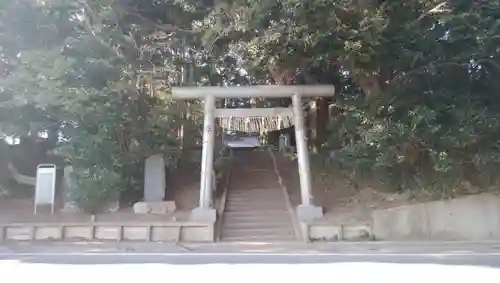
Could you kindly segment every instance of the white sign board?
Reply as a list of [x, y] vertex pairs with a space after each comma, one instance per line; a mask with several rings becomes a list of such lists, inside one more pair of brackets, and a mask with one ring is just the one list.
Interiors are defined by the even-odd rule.
[[51, 205], [51, 213], [54, 213], [55, 202], [56, 174], [56, 166], [53, 164], [41, 164], [37, 166], [36, 182], [34, 202], [34, 213], [36, 214], [38, 205]]

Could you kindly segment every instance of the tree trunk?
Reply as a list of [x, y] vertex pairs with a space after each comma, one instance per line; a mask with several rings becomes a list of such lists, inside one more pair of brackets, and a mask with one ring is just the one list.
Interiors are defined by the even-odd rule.
[[330, 118], [329, 113], [329, 99], [321, 98], [316, 101], [317, 109], [317, 116], [316, 131], [315, 148], [319, 151], [324, 143], [325, 143], [329, 135], [328, 131], [329, 119]]
[[369, 100], [379, 97], [382, 91], [382, 88], [379, 81], [379, 75], [375, 73], [363, 73], [357, 75], [357, 79], [360, 86]]

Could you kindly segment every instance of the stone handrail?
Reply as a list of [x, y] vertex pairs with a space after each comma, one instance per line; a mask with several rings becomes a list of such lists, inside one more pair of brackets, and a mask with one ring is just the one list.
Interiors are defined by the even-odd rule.
[[214, 169], [212, 172], [213, 181], [212, 182], [212, 190], [214, 193], [217, 189], [217, 184], [220, 178], [224, 178], [225, 174], [224, 170], [227, 170], [226, 166], [227, 158], [231, 159], [231, 156], [226, 154], [226, 152], [228, 149], [227, 147], [223, 147], [219, 152], [218, 156], [216, 160], [214, 160]]

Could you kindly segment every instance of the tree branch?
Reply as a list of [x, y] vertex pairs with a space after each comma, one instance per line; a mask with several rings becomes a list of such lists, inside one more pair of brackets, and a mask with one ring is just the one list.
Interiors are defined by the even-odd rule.
[[196, 31], [183, 29], [173, 25], [174, 24], [159, 24], [152, 21], [146, 18], [140, 14], [140, 11], [131, 7], [123, 7], [125, 12], [128, 14], [136, 17], [147, 24], [152, 26], [159, 30], [168, 33], [175, 32], [179, 32], [193, 34], [199, 33]]

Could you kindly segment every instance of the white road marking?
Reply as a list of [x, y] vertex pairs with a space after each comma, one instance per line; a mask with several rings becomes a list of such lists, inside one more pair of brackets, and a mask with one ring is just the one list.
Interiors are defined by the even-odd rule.
[[256, 257], [263, 256], [292, 257], [332, 257], [336, 256], [347, 257], [351, 256], [354, 257], [465, 257], [476, 257], [480, 256], [484, 257], [493, 256], [500, 256], [500, 253], [476, 253], [472, 252], [462, 253], [382, 253], [300, 253], [226, 253], [149, 253], [138, 252], [136, 253], [130, 252], [123, 253], [117, 252], [37, 252], [6, 252], [0, 253], [0, 257], [31, 256], [60, 256], [69, 257], [92, 256], [110, 256], [114, 257], [118, 256], [131, 257], [146, 257], [150, 256], [171, 257], [229, 257]]
[[0, 261], [0, 272], [2, 276], [2, 283], [37, 282], [41, 280], [47, 280], [53, 283], [65, 283], [69, 281], [73, 283], [85, 283], [97, 281], [126, 283], [168, 281], [191, 282], [214, 282], [223, 283], [228, 282], [253, 283], [257, 281], [264, 283], [269, 282], [277, 282], [276, 277], [281, 282], [326, 282], [333, 281], [338, 282], [361, 283], [371, 282], [376, 283], [396, 283], [449, 282], [467, 282], [496, 283], [500, 282], [500, 269], [481, 266], [430, 264], [412, 264], [359, 262], [304, 264], [285, 264], [281, 263], [271, 264], [262, 263], [238, 264], [225, 263], [211, 264], [159, 264], [155, 263], [135, 264], [124, 264], [118, 263], [106, 264], [37, 263], [18, 261]]

